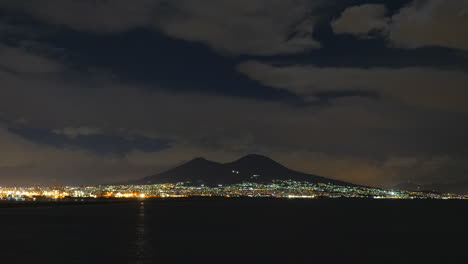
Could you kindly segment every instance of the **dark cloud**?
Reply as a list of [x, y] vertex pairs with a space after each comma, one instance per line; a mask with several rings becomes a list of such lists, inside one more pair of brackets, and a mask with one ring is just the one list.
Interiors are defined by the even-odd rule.
[[55, 25], [61, 25], [74, 29], [94, 32], [113, 33], [144, 27], [159, 30], [172, 37], [205, 44], [218, 51], [234, 54], [268, 55], [296, 53], [320, 47], [320, 43], [313, 39], [312, 35], [316, 23], [320, 16], [313, 11], [328, 1], [318, 0], [294, 0], [290, 1], [274, 0], [209, 0], [196, 2], [187, 0], [168, 1], [164, 0], [142, 0], [129, 2], [125, 0], [109, 1], [99, 0], [95, 1], [53, 0], [39, 1], [17, 1], [3, 0], [0, 5], [14, 12], [21, 12], [30, 14], [39, 19]]
[[65, 26], [77, 30], [85, 30], [95, 32], [111, 33], [125, 31], [133, 28], [147, 26], [153, 19], [154, 11], [162, 1], [154, 0], [140, 0], [131, 2], [124, 0], [114, 0], [110, 1], [102, 0], [93, 1], [81, 0], [62, 0], [28, 1], [3, 0], [0, 3], [0, 7], [6, 8], [12, 12], [30, 14], [36, 18], [55, 26]]
[[9, 129], [9, 131], [31, 141], [60, 148], [65, 148], [74, 149], [78, 148], [85, 149], [92, 152], [103, 153], [111, 153], [117, 155], [121, 155], [136, 149], [148, 152], [156, 152], [166, 148], [170, 145], [167, 140], [154, 138], [150, 138], [139, 136], [127, 136], [115, 134], [107, 135], [98, 130], [83, 127], [74, 129], [70, 128], [66, 128], [62, 130], [48, 131], [50, 130], [22, 127], [14, 127]]
[[186, 40], [204, 43], [219, 51], [235, 54], [267, 55], [297, 53], [320, 47], [320, 43], [313, 39], [312, 35], [319, 15], [314, 13], [315, 9], [325, 2], [321, 0], [295, 0], [291, 1], [273, 0], [212, 0], [197, 2], [186, 0], [170, 1], [166, 3], [166, 13], [157, 19], [157, 26], [168, 35]]
[[54, 73], [62, 71], [63, 67], [61, 63], [59, 63], [54, 60], [40, 54], [36, 54], [22, 48], [4, 45], [0, 43], [0, 58], [1, 56], [0, 67], [4, 70], [19, 73]]
[[[0, 24], [0, 36], [9, 36], [0, 42], [0, 178], [3, 184], [46, 183], [54, 179], [73, 184], [120, 181], [149, 175], [200, 155], [218, 161], [228, 161], [252, 152], [268, 155], [295, 169], [357, 183], [378, 185], [395, 184], [409, 179], [422, 182], [458, 180], [466, 177], [468, 146], [466, 69], [457, 65], [467, 65], [458, 53], [443, 57], [438, 50], [405, 50], [400, 57], [416, 58], [414, 63], [397, 63], [390, 59], [397, 51], [387, 49], [384, 44], [375, 49], [377, 39], [362, 38], [370, 29], [381, 28], [385, 10], [379, 5], [361, 5], [355, 9], [339, 6], [345, 13], [332, 23], [336, 33], [352, 33], [360, 36], [337, 46], [329, 45], [352, 36], [321, 35], [316, 31], [321, 19], [336, 17], [321, 8], [330, 1], [283, 0], [219, 1], [71, 1], [66, 0], [26, 1], [2, 0], [0, 6], [9, 20]], [[378, 67], [366, 60], [365, 56], [379, 58]], [[384, 33], [396, 21], [396, 15], [390, 23], [386, 19]], [[426, 65], [421, 58], [427, 56], [432, 65]], [[11, 17], [26, 17], [21, 24]], [[349, 1], [360, 4], [365, 1]]]
[[364, 5], [351, 7], [347, 9], [343, 12], [339, 18], [333, 21], [332, 25], [334, 32], [338, 34], [343, 33], [347, 33], [359, 35], [367, 35], [370, 31], [375, 30], [381, 30], [386, 28], [388, 22], [386, 16], [387, 9], [386, 9], [385, 5], [379, 4], [366, 4]]
[[67, 127], [60, 129], [53, 130], [52, 132], [59, 135], [64, 135], [70, 138], [76, 138], [80, 136], [100, 135], [104, 132], [101, 129], [97, 128], [87, 127], [81, 126], [83, 127]]
[[389, 27], [389, 39], [396, 45], [402, 47], [415, 48], [425, 46], [440, 46], [464, 50], [468, 50], [468, 30], [465, 26], [468, 22], [468, 2], [457, 0], [437, 0], [423, 1], [417, 0], [406, 7], [400, 10], [400, 12], [392, 17], [392, 21]]
[[294, 65], [284, 66], [274, 66], [253, 61], [249, 61], [238, 66], [239, 71], [268, 86], [286, 89], [305, 96], [311, 96], [320, 91], [331, 91], [358, 90], [378, 93], [391, 100], [401, 103], [415, 106], [439, 109], [451, 111], [468, 111], [468, 90], [465, 86], [468, 81], [468, 74], [463, 71], [451, 71], [429, 68], [372, 68], [368, 69], [358, 68], [338, 68]]
[[[384, 180], [380, 177], [375, 178], [369, 173], [381, 170], [386, 160], [404, 158], [427, 159], [457, 150], [461, 143], [459, 139], [467, 130], [454, 130], [465, 117], [446, 119], [447, 115], [430, 117], [423, 112], [419, 114], [374, 100], [356, 98], [333, 100], [333, 106], [320, 109], [313, 107], [297, 107], [277, 102], [260, 102], [246, 99], [161, 92], [150, 92], [146, 90], [111, 82], [99, 82], [83, 90], [76, 84], [66, 82], [53, 78], [14, 76], [3, 72], [3, 77], [9, 76], [10, 86], [1, 92], [1, 111], [12, 120], [31, 127], [43, 127], [63, 133], [69, 128], [99, 128], [109, 134], [119, 134], [123, 129], [127, 135], [169, 139], [174, 143], [167, 149], [155, 152], [137, 146], [122, 158], [106, 155], [99, 158], [121, 161], [119, 167], [125, 171], [159, 170], [194, 156], [205, 156], [216, 159], [227, 160], [251, 152], [261, 152], [283, 160], [287, 164], [312, 172], [347, 180], [358, 180], [356, 174], [365, 172], [361, 181], [380, 185]], [[96, 177], [104, 179], [112, 177], [114, 170], [103, 172], [104, 168], [92, 161], [96, 155], [83, 147], [61, 148], [34, 142], [27, 138], [9, 135], [16, 140], [9, 140], [10, 147], [4, 146], [3, 151], [15, 150], [14, 141], [34, 147], [35, 151], [25, 157], [36, 160], [42, 148], [61, 153], [64, 160], [68, 155], [71, 161], [77, 155], [84, 160], [76, 166], [98, 166]], [[68, 129], [69, 135], [89, 134], [90, 129]], [[385, 174], [385, 181], [395, 180], [395, 175], [381, 171], [377, 175]], [[54, 155], [46, 162], [46, 156], [40, 156], [41, 164], [53, 164]], [[48, 169], [51, 176], [61, 174]], [[69, 165], [69, 170], [77, 169], [75, 165]], [[293, 158], [298, 154], [302, 155], [301, 159]], [[6, 167], [11, 168], [16, 161]], [[343, 164], [337, 167], [331, 164]], [[341, 173], [335, 168], [342, 168]], [[24, 94], [31, 95], [25, 99]]]
[[384, 35], [388, 38], [392, 45], [403, 48], [415, 48], [431, 46], [437, 46], [463, 50], [468, 50], [468, 30], [464, 25], [468, 24], [468, 2], [457, 0], [414, 0], [391, 17], [385, 17], [385, 5], [366, 5], [351, 7], [345, 10], [340, 18], [334, 22], [335, 33], [365, 34], [375, 29], [382, 31]]

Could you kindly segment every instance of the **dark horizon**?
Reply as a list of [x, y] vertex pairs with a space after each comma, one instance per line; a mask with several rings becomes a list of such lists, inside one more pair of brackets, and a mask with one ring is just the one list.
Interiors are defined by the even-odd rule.
[[0, 186], [43, 185], [87, 185], [135, 180], [162, 172], [197, 157], [224, 163], [251, 153], [265, 155], [291, 169], [336, 180], [367, 186], [390, 187], [409, 182], [424, 186], [462, 184], [468, 182], [468, 28], [468, 1], [444, 0], [207, 0], [196, 3], [189, 0], [90, 1], [54, 0], [35, 1], [1, 0], [0, 5]]

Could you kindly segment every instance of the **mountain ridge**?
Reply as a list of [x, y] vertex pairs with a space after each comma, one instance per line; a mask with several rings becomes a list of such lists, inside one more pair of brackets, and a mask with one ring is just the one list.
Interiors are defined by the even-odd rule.
[[212, 186], [232, 184], [247, 182], [270, 183], [274, 180], [288, 180], [303, 181], [315, 183], [331, 183], [337, 185], [358, 186], [350, 183], [301, 172], [290, 169], [268, 157], [257, 154], [249, 154], [233, 161], [225, 163], [220, 163], [212, 161], [199, 157], [193, 159], [176, 167], [160, 173], [148, 176], [130, 183], [133, 184], [155, 184], [185, 182], [191, 182], [191, 184]]

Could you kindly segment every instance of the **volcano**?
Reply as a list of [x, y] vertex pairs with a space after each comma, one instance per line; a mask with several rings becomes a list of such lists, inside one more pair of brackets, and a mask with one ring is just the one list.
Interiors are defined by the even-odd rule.
[[189, 182], [194, 185], [201, 185], [212, 186], [233, 184], [245, 182], [266, 183], [270, 183], [276, 180], [288, 180], [301, 181], [313, 183], [326, 183], [338, 185], [354, 186], [354, 184], [296, 171], [288, 168], [273, 160], [265, 156], [253, 154], [250, 154], [232, 162], [226, 163], [218, 163], [202, 158], [196, 158], [179, 166], [164, 172], [146, 177], [131, 183], [134, 184], [161, 184], [168, 183]]

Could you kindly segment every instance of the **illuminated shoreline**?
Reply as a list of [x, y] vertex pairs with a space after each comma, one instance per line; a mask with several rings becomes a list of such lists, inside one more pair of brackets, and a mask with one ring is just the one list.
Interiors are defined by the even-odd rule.
[[324, 183], [313, 183], [289, 181], [275, 181], [269, 184], [251, 183], [244, 183], [213, 187], [200, 185], [195, 187], [189, 183], [142, 185], [114, 185], [86, 186], [78, 187], [72, 186], [50, 187], [0, 187], [0, 200], [21, 201], [48, 201], [68, 199], [100, 199], [104, 198], [121, 199], [174, 198], [205, 197], [211, 197], [240, 198], [244, 197], [253, 198], [276, 198], [299, 199], [338, 198], [396, 199], [468, 199], [467, 195], [431, 193], [384, 189], [358, 186], [343, 186]]

